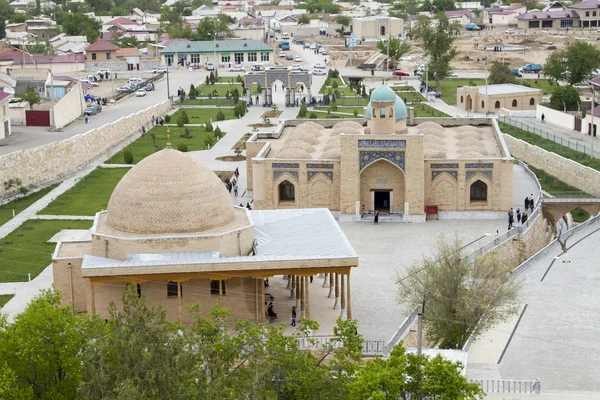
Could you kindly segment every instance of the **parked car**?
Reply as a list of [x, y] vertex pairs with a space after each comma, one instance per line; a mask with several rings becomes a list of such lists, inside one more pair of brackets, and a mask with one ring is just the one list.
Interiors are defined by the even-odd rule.
[[146, 95], [146, 90], [142, 89], [141, 89], [136, 92], [136, 97], [145, 97]]
[[84, 111], [84, 115], [88, 115], [89, 116], [98, 114], [96, 108], [92, 107], [87, 107]]
[[286, 53], [282, 52], [280, 52], [279, 55], [280, 58], [286, 58]]
[[287, 54], [286, 56], [286, 60], [292, 61], [294, 60], [294, 56], [290, 54]]
[[129, 78], [128, 83], [128, 84], [133, 86], [134, 85], [138, 85], [144, 82], [145, 81], [141, 78]]
[[300, 56], [296, 56], [294, 59], [295, 62], [302, 62], [302, 58]]
[[206, 65], [206, 70], [209, 71], [213, 71], [215, 67], [213, 62], [207, 62]]
[[244, 69], [242, 65], [233, 65], [229, 68], [229, 72], [244, 72]]
[[310, 48], [311, 44], [309, 43], [304, 43], [304, 48]]
[[323, 69], [314, 69], [312, 72], [313, 75], [327, 75], [326, 71]]
[[325, 48], [323, 47], [322, 46], [319, 50], [319, 53], [322, 55], [326, 55], [328, 54]]
[[508, 29], [504, 31], [504, 33], [509, 34], [514, 34], [516, 33], [515, 29]]
[[151, 72], [154, 74], [161, 73], [168, 73], [168, 72], [167, 68], [163, 67], [155, 69]]
[[309, 48], [312, 50], [315, 50], [316, 48], [316, 44], [312, 43], [314, 44], [310, 44]]
[[448, 74], [449, 77], [458, 77], [458, 74], [454, 71], [450, 71]]
[[321, 63], [318, 63], [314, 65], [314, 68], [317, 69], [326, 69], [326, 65]]
[[396, 76], [401, 77], [411, 76], [410, 75], [410, 74], [399, 70], [395, 70], [393, 74]]
[[145, 88], [146, 91], [154, 91], [155, 89], [154, 85], [152, 83], [148, 83]]
[[80, 82], [86, 83], [89, 84], [94, 87], [98, 87], [100, 85], [96, 82], [88, 80], [90, 79], [84, 78], [79, 78]]
[[111, 75], [111, 71], [108, 69], [101, 69], [96, 72], [96, 75], [106, 75], [108, 73], [110, 75]]
[[427, 94], [430, 96], [437, 98], [440, 98], [441, 97], [441, 93], [434, 91], [429, 91]]
[[303, 67], [299, 64], [293, 64], [289, 69], [291, 71], [295, 71], [303, 69], [301, 68]]
[[134, 87], [130, 85], [126, 85], [119, 87], [117, 90], [120, 92], [130, 92], [134, 90]]

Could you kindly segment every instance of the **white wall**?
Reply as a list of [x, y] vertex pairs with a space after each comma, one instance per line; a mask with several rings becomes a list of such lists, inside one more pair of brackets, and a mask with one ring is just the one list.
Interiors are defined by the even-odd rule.
[[54, 117], [54, 127], [59, 129], [67, 125], [82, 115], [85, 108], [85, 104], [82, 87], [80, 82], [76, 82], [68, 93], [55, 104], [53, 113], [50, 115]]
[[574, 115], [568, 114], [561, 111], [552, 109], [538, 104], [536, 108], [536, 119], [541, 119], [541, 114], [543, 113], [545, 117], [545, 121], [554, 124], [570, 130], [574, 130], [575, 117]]

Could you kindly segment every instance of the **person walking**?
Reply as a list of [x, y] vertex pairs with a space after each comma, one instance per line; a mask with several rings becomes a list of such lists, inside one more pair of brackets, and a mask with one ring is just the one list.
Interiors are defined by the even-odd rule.
[[514, 220], [513, 213], [513, 209], [511, 208], [508, 213], [508, 230], [511, 230], [513, 227]]
[[531, 194], [531, 198], [529, 202], [530, 210], [532, 212], [533, 212], [535, 203], [534, 199], [533, 194]]
[[529, 207], [529, 197], [526, 197], [524, 201], [524, 211], [526, 211]]
[[238, 197], [238, 188], [237, 184], [234, 184], [233, 186], [234, 196], [237, 197]]
[[379, 211], [375, 211], [374, 219], [374, 223], [376, 224], [378, 223], [379, 215]]
[[516, 211], [517, 223], [520, 223], [521, 221], [521, 212], [519, 208]]
[[85, 123], [86, 124], [90, 123], [89, 122], [89, 117], [86, 113], [84, 117]]
[[296, 309], [294, 305], [292, 308], [292, 315], [291, 326], [294, 327], [296, 326], [296, 316], [297, 318]]
[[541, 115], [541, 120], [543, 124], [545, 121], [545, 115], [543, 112]]

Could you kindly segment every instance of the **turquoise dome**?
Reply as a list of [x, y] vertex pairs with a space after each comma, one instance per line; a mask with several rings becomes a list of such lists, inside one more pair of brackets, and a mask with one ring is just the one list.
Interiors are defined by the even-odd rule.
[[395, 100], [396, 96], [395, 92], [388, 86], [384, 84], [379, 86], [371, 93], [370, 100], [373, 101], [390, 102]]
[[366, 119], [371, 119], [372, 115], [371, 112], [372, 108], [372, 105], [370, 101], [366, 107], [365, 106], [365, 110], [364, 114]]
[[403, 100], [397, 95], [396, 94], [395, 113], [395, 119], [397, 120], [406, 119], [407, 117], [407, 108]]

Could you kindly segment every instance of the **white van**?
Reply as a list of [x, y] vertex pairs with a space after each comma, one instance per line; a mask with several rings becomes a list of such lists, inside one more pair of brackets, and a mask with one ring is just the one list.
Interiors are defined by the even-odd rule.
[[289, 39], [290, 37], [290, 33], [286, 32], [285, 32], [283, 33], [282, 34], [282, 39]]
[[138, 85], [144, 82], [145, 81], [141, 78], [129, 78], [128, 83], [131, 85]]
[[206, 65], [206, 70], [209, 71], [213, 71], [214, 69], [214, 63], [212, 62], [207, 62]]

